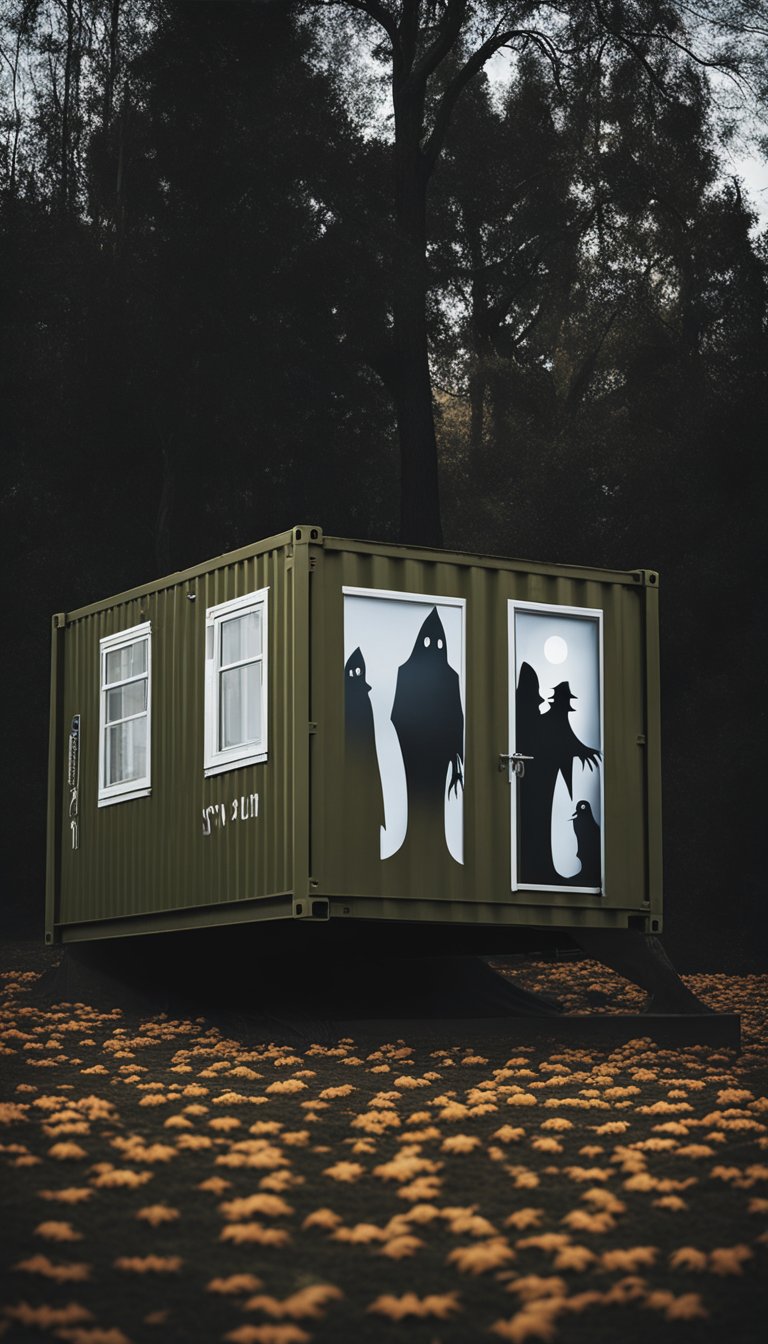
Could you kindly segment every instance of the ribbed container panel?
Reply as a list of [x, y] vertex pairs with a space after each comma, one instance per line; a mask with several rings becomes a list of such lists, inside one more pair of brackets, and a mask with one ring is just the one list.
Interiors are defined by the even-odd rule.
[[[466, 922], [496, 920], [542, 925], [626, 925], [627, 912], [660, 917], [661, 890], [650, 891], [648, 866], [647, 677], [645, 632], [647, 591], [643, 573], [598, 571], [388, 548], [387, 552], [364, 544], [324, 539], [321, 592], [315, 590], [312, 659], [317, 735], [314, 741], [312, 786], [313, 812], [312, 867], [320, 892], [348, 894], [350, 914], [359, 915], [366, 905], [380, 917]], [[366, 789], [343, 793], [347, 753], [344, 718], [344, 589], [367, 589], [384, 596], [406, 595], [465, 600], [465, 747], [463, 809], [463, 863], [446, 859], [445, 846], [404, 842], [398, 852], [382, 861], [362, 855], [353, 840], [368, 825]], [[605, 869], [601, 892], [512, 890], [511, 784], [498, 762], [510, 742], [510, 689], [508, 601], [602, 611], [603, 656], [604, 794]]]
[[[216, 562], [206, 571], [163, 584], [68, 621], [65, 632], [62, 729], [67, 733], [73, 714], [81, 715], [81, 756], [79, 802], [79, 847], [73, 851], [68, 816], [69, 792], [62, 780], [61, 886], [56, 921], [62, 925], [213, 907], [291, 891], [292, 711], [288, 671], [292, 657], [292, 579], [284, 546], [234, 560]], [[207, 608], [268, 588], [269, 652], [268, 761], [204, 777], [204, 691]], [[151, 792], [149, 796], [98, 807], [99, 675], [99, 640], [145, 622], [151, 623]], [[225, 825], [219, 821], [204, 835], [203, 810], [214, 804], [224, 809]], [[251, 794], [258, 794], [258, 816], [251, 816]], [[249, 799], [244, 821], [240, 799]]]

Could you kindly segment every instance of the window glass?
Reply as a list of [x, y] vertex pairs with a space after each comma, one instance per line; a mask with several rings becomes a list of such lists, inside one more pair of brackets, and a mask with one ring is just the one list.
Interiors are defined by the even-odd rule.
[[221, 665], [225, 666], [255, 657], [261, 653], [260, 626], [260, 611], [251, 611], [241, 616], [222, 621], [221, 626]]
[[207, 609], [206, 616], [205, 745], [204, 770], [209, 774], [265, 760], [267, 755], [267, 610], [268, 590], [264, 589]]
[[143, 779], [146, 774], [146, 756], [147, 722], [146, 715], [139, 718], [108, 727], [106, 738], [107, 759], [106, 764], [106, 781], [109, 786], [139, 779]]
[[142, 639], [110, 651], [106, 654], [106, 683], [111, 684], [133, 677], [146, 674], [147, 668], [147, 639]]
[[128, 683], [116, 689], [107, 691], [107, 710], [106, 719], [107, 723], [113, 723], [117, 721], [145, 711], [147, 707], [147, 682], [146, 677], [136, 681]]
[[148, 793], [150, 783], [150, 625], [146, 623], [100, 640], [101, 681], [99, 726], [100, 736], [99, 805], [122, 801]]
[[222, 671], [221, 678], [220, 711], [221, 715], [219, 748], [224, 749], [259, 741], [261, 726], [261, 670], [259, 664], [251, 663]]

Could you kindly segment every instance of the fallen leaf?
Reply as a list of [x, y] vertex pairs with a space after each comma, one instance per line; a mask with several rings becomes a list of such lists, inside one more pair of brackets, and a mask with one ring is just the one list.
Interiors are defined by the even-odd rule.
[[284, 1229], [272, 1227], [267, 1227], [258, 1222], [248, 1222], [244, 1223], [227, 1223], [221, 1231], [219, 1239], [241, 1245], [284, 1246], [291, 1241], [290, 1233]]
[[38, 1274], [58, 1282], [83, 1282], [90, 1278], [91, 1266], [85, 1263], [69, 1262], [52, 1262], [45, 1254], [38, 1254], [17, 1263], [14, 1268], [24, 1272]]
[[135, 1215], [137, 1219], [147, 1222], [154, 1227], [177, 1220], [180, 1216], [179, 1210], [161, 1203], [150, 1206], [146, 1206], [138, 1210]]
[[446, 1258], [447, 1263], [456, 1265], [460, 1272], [476, 1276], [491, 1270], [500, 1268], [515, 1259], [515, 1251], [501, 1238], [494, 1238], [489, 1240], [455, 1248], [449, 1252]]
[[224, 1295], [236, 1295], [242, 1293], [255, 1292], [262, 1287], [262, 1281], [255, 1275], [248, 1273], [240, 1273], [222, 1277], [217, 1277], [209, 1281], [206, 1286], [208, 1291]]
[[368, 1306], [367, 1311], [382, 1315], [394, 1320], [402, 1320], [409, 1316], [420, 1318], [434, 1316], [442, 1320], [448, 1319], [453, 1313], [461, 1309], [456, 1291], [438, 1295], [430, 1295], [420, 1298], [413, 1292], [408, 1292], [400, 1297], [386, 1294], [379, 1296]]
[[293, 1212], [293, 1208], [283, 1199], [279, 1195], [259, 1192], [245, 1197], [232, 1200], [222, 1203], [219, 1207], [225, 1219], [232, 1221], [242, 1220], [256, 1213], [271, 1217], [289, 1216]]
[[184, 1261], [177, 1255], [161, 1256], [150, 1254], [145, 1256], [126, 1256], [116, 1258], [114, 1262], [115, 1267], [126, 1272], [139, 1274], [152, 1273], [177, 1273]]
[[47, 1221], [38, 1225], [34, 1230], [35, 1234], [49, 1240], [57, 1242], [71, 1242], [81, 1240], [83, 1235], [76, 1231], [69, 1222]]

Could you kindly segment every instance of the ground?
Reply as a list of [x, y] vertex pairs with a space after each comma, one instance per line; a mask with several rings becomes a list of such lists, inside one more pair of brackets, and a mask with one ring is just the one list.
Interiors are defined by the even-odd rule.
[[[6, 957], [0, 1008], [2, 1219], [0, 1334], [6, 1341], [63, 1340], [78, 1344], [229, 1341], [233, 1344], [337, 1344], [349, 1340], [452, 1344], [473, 1340], [546, 1341], [715, 1341], [748, 1344], [762, 1339], [768, 1295], [768, 976], [689, 976], [686, 983], [714, 1007], [743, 1014], [743, 1051], [699, 1046], [663, 1050], [641, 1035], [613, 1049], [547, 1041], [505, 1047], [503, 1032], [423, 1044], [404, 1022], [400, 1039], [343, 1038], [253, 1040], [245, 1026], [231, 1033], [211, 1019], [56, 1001], [40, 994], [40, 960]], [[576, 1011], [632, 1008], [643, 996], [592, 962], [528, 962], [514, 971], [523, 987], [550, 991]]]

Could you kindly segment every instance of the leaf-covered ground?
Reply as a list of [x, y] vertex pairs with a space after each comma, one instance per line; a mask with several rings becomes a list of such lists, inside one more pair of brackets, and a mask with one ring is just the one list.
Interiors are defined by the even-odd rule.
[[[552, 1042], [504, 1047], [504, 1038], [446, 1040], [439, 1049], [407, 1039], [357, 1042], [350, 1038], [297, 1046], [293, 1037], [268, 1043], [225, 1032], [205, 1017], [181, 1019], [75, 1003], [45, 1004], [35, 993], [38, 971], [17, 969], [5, 972], [0, 1010], [2, 1221], [0, 1334], [7, 1340], [62, 1340], [85, 1344], [180, 1340], [250, 1344], [406, 1340], [421, 1344], [493, 1341], [723, 1340], [740, 1344], [762, 1341], [768, 1297], [768, 977], [694, 976], [687, 983], [714, 1007], [743, 1013], [743, 1052], [699, 1046], [665, 1050], [640, 1037], [612, 1050]], [[613, 1010], [637, 1006], [642, 996], [592, 962], [530, 964], [514, 974], [524, 987], [554, 992], [572, 1010], [589, 1011], [607, 989]]]

